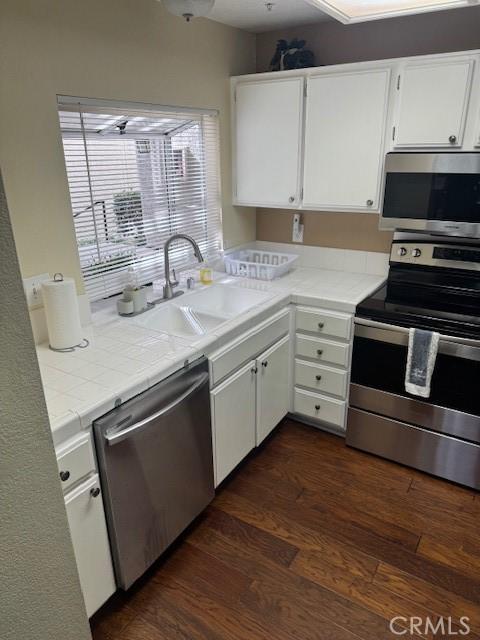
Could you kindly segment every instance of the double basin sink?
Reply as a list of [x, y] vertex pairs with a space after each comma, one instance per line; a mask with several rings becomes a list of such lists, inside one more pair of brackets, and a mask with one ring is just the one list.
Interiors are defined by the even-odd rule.
[[174, 336], [188, 338], [205, 335], [211, 332], [224, 323], [238, 316], [271, 297], [273, 293], [246, 289], [232, 285], [214, 284], [201, 290], [185, 294], [157, 306], [137, 319], [136, 323], [146, 328], [156, 331], [164, 332]]

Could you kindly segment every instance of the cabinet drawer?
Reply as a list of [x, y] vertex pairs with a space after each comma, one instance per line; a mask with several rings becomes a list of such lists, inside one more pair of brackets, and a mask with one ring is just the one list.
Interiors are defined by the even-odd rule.
[[62, 488], [66, 491], [84, 477], [95, 470], [95, 462], [90, 433], [83, 433], [64, 444], [56, 449], [57, 461]]
[[317, 335], [326, 335], [338, 337], [346, 340], [350, 339], [352, 317], [350, 315], [302, 307], [297, 307], [296, 312], [296, 329], [300, 331], [305, 331], [313, 333]]
[[295, 365], [295, 384], [298, 385], [308, 387], [317, 391], [334, 394], [344, 398], [346, 394], [347, 382], [347, 372], [329, 367], [296, 360]]
[[315, 360], [320, 363], [327, 362], [339, 365], [343, 367], [347, 367], [349, 354], [349, 345], [347, 344], [317, 338], [299, 334], [296, 335], [296, 355], [302, 357], [310, 358]]
[[219, 383], [228, 375], [250, 359], [254, 359], [257, 355], [269, 346], [289, 332], [290, 324], [290, 309], [284, 309], [255, 328], [213, 354], [209, 359], [210, 365], [210, 383], [212, 387]]
[[345, 425], [345, 420], [346, 402], [327, 397], [311, 392], [299, 389], [295, 389], [294, 394], [294, 412], [300, 414], [340, 427], [343, 429]]

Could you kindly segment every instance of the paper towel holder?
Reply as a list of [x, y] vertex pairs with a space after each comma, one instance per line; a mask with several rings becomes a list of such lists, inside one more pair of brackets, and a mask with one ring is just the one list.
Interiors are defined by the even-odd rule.
[[[67, 353], [74, 352], [76, 348], [82, 349], [88, 347], [90, 343], [88, 339], [83, 338], [81, 342], [76, 345], [66, 348], [54, 348], [49, 343], [49, 349], [55, 352], [63, 353]], [[60, 272], [56, 272], [53, 277], [53, 282], [63, 282], [64, 278], [63, 274]]]

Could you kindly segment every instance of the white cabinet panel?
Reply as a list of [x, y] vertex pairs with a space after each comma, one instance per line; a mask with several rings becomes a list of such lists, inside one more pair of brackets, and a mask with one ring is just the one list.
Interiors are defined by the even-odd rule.
[[407, 147], [458, 147], [462, 145], [473, 67], [474, 63], [472, 59], [458, 57], [426, 62], [408, 61], [401, 70], [398, 83], [394, 146], [398, 148]]
[[235, 185], [234, 201], [239, 204], [290, 207], [299, 205], [300, 177], [300, 165], [302, 134], [303, 104], [303, 78], [263, 80], [262, 81], [240, 82], [234, 87], [235, 101]]
[[211, 392], [213, 430], [215, 449], [215, 485], [218, 486], [224, 479], [255, 446], [256, 390], [256, 366], [253, 360]]
[[257, 360], [257, 410], [256, 433], [256, 444], [259, 445], [264, 439], [285, 416], [288, 412], [290, 395], [289, 386], [290, 336], [286, 336], [261, 355]]
[[88, 616], [92, 615], [116, 590], [101, 493], [96, 494], [100, 487], [98, 475], [97, 474], [65, 496], [65, 501], [70, 531], [82, 590]]
[[304, 206], [321, 210], [378, 210], [384, 148], [388, 96], [391, 72], [389, 67], [351, 72], [324, 74], [308, 78], [305, 137]]

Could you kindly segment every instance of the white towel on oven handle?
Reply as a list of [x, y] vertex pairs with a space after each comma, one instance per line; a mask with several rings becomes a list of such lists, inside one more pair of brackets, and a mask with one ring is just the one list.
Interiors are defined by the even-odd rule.
[[429, 398], [431, 389], [431, 379], [435, 365], [440, 337], [439, 333], [414, 328], [410, 328], [409, 335], [407, 362], [405, 381], [405, 388], [408, 393], [422, 397]]

